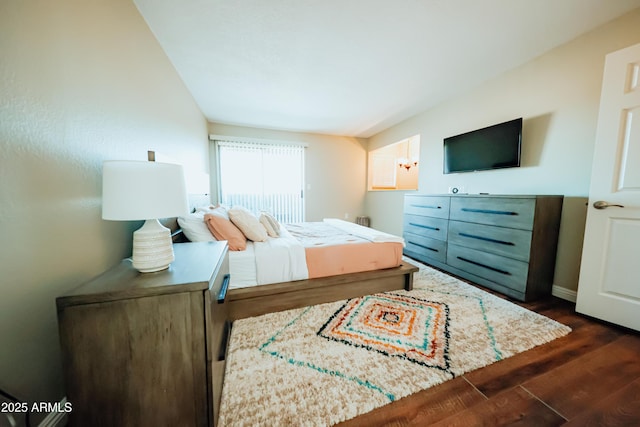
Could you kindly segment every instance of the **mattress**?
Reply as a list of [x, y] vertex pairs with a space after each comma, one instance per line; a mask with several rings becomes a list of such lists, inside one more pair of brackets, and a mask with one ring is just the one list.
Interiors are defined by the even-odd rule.
[[270, 238], [265, 242], [247, 242], [247, 251], [229, 251], [231, 277], [230, 289], [323, 277], [395, 267], [401, 265], [404, 242], [402, 238], [355, 224], [333, 219], [328, 219], [321, 222], [311, 222], [286, 225], [279, 238]]

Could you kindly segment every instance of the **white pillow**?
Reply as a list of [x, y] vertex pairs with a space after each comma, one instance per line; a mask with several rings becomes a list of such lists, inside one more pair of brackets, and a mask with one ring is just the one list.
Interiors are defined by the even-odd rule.
[[266, 229], [252, 213], [243, 207], [237, 207], [235, 206], [227, 212], [232, 223], [240, 229], [247, 239], [257, 242], [262, 242], [267, 240], [268, 235]]
[[186, 215], [188, 216], [182, 216], [177, 219], [178, 223], [186, 237], [192, 242], [210, 241], [214, 241], [216, 240], [208, 228], [204, 220], [204, 212], [196, 212]]
[[278, 222], [270, 214], [266, 213], [261, 213], [259, 220], [259, 222], [263, 225], [267, 232], [270, 237], [279, 237], [280, 233], [280, 226]]
[[209, 213], [213, 214], [217, 214], [225, 218], [225, 219], [229, 219], [226, 206], [220, 205], [214, 206], [212, 205], [207, 205], [209, 206], [204, 206], [196, 208], [196, 213], [202, 213], [203, 215]]

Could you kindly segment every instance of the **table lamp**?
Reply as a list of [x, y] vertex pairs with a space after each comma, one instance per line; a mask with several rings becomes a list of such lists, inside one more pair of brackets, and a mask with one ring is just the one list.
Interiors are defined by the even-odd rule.
[[157, 219], [179, 216], [188, 213], [188, 206], [183, 169], [181, 165], [148, 161], [104, 161], [103, 166], [103, 195], [102, 218], [106, 220], [145, 220], [144, 225], [133, 233], [133, 248], [132, 259], [134, 268], [144, 273], [166, 270], [174, 259], [174, 255], [170, 230], [161, 224]]

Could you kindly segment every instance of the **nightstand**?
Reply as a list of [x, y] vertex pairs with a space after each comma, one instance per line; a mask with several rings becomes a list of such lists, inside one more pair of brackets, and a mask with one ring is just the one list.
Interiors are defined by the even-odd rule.
[[70, 426], [157, 426], [162, 425], [211, 426], [216, 424], [224, 376], [225, 356], [230, 329], [225, 298], [229, 282], [228, 249], [226, 241], [174, 244], [175, 260], [167, 270], [154, 273], [139, 273], [128, 259], [70, 293], [56, 299], [68, 403], [72, 404], [73, 411], [69, 414]]

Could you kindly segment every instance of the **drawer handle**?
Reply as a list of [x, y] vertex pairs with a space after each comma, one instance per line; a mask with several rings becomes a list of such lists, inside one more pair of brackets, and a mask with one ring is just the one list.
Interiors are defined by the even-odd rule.
[[230, 281], [230, 274], [225, 274], [224, 278], [223, 279], [222, 285], [217, 298], [217, 304], [221, 304], [225, 302], [227, 292]]
[[427, 205], [411, 204], [412, 207], [422, 208], [433, 209], [442, 209], [442, 207], [441, 206]]
[[226, 353], [231, 330], [231, 322], [225, 321], [221, 343], [218, 353], [218, 361], [224, 361], [226, 357]]
[[409, 226], [410, 225], [418, 227], [432, 230], [437, 231], [441, 230], [440, 229], [440, 228], [428, 226], [426, 225], [409, 222]]
[[506, 275], [511, 275], [511, 273], [510, 272], [486, 265], [478, 262], [467, 259], [463, 257], [457, 256], [458, 259], [465, 262], [481, 267]]
[[511, 242], [488, 238], [486, 237], [469, 234], [460, 232], [459, 235], [465, 237], [481, 240], [499, 244], [511, 246], [515, 246], [515, 244]]
[[439, 252], [439, 250], [437, 249], [432, 248], [421, 244], [410, 241], [408, 243], [434, 252]]
[[519, 214], [517, 212], [492, 210], [484, 209], [462, 208], [460, 209], [465, 212], [478, 213], [492, 214], [501, 215], [507, 215], [514, 216]]

